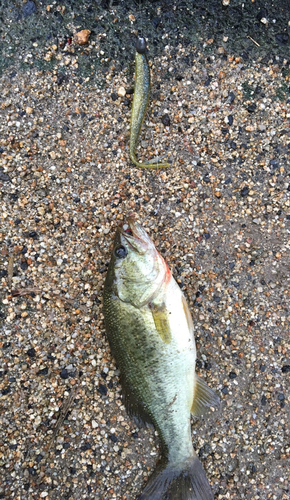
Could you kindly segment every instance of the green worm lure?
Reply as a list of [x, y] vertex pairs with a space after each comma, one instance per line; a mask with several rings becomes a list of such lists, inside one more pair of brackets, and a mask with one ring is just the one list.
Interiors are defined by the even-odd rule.
[[129, 148], [131, 161], [138, 167], [153, 169], [165, 168], [170, 166], [170, 163], [165, 162], [151, 163], [142, 163], [137, 160], [135, 152], [141, 129], [149, 101], [150, 93], [150, 71], [146, 52], [147, 50], [145, 38], [139, 36], [135, 46], [136, 50], [135, 57], [135, 83], [133, 101], [131, 116], [130, 137], [130, 141]]

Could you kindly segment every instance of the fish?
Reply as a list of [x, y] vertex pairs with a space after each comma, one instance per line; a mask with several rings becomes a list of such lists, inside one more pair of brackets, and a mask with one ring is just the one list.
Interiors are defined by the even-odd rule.
[[165, 168], [170, 166], [170, 163], [166, 162], [149, 163], [142, 163], [137, 160], [135, 152], [141, 129], [149, 102], [151, 85], [150, 80], [150, 71], [147, 56], [147, 49], [145, 37], [138, 37], [135, 46], [136, 49], [135, 54], [135, 83], [131, 116], [129, 150], [131, 161], [138, 167], [153, 169]]
[[154, 471], [137, 500], [213, 500], [214, 496], [201, 463], [193, 447], [191, 435], [191, 414], [199, 416], [213, 409], [219, 409], [220, 399], [195, 372], [196, 350], [194, 336], [194, 326], [187, 302], [164, 259], [145, 230], [137, 221], [133, 214], [129, 214], [117, 228], [113, 245], [113, 249], [105, 281], [103, 299], [103, 308], [106, 332], [112, 353], [120, 372], [120, 379], [125, 406], [128, 413], [140, 424], [152, 424], [157, 431], [161, 442], [161, 458]]

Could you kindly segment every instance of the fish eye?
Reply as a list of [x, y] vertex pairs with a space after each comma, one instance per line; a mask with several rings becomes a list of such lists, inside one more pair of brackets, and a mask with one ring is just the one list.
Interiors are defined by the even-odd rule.
[[125, 258], [127, 256], [128, 252], [127, 248], [122, 245], [118, 245], [114, 250], [114, 253], [115, 257], [120, 258]]

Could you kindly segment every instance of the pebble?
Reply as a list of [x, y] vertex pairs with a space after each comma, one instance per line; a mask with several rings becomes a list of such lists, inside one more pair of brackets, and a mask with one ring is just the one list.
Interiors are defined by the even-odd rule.
[[122, 86], [118, 88], [117, 92], [118, 96], [123, 97], [126, 95], [126, 91], [124, 87]]
[[249, 190], [248, 186], [244, 186], [241, 190], [240, 193], [242, 197], [245, 197], [249, 195]]
[[36, 6], [34, 2], [35, 1], [29, 0], [23, 5], [22, 9], [22, 13], [24, 17], [27, 17], [31, 15], [36, 12]]
[[161, 119], [162, 122], [164, 126], [170, 126], [170, 118], [168, 114], [164, 114]]
[[76, 33], [74, 37], [75, 41], [78, 45], [85, 45], [88, 43], [91, 32], [90, 30], [86, 29], [85, 29]]

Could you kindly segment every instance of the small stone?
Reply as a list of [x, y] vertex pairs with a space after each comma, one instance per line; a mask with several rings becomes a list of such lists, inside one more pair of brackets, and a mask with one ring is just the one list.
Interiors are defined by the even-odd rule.
[[9, 386], [7, 387], [1, 391], [4, 396], [10, 393], [11, 391], [11, 387]]
[[228, 465], [228, 471], [229, 473], [233, 473], [239, 466], [239, 462], [237, 458], [238, 457], [235, 457], [231, 460], [230, 461]]
[[37, 210], [40, 215], [44, 215], [45, 213], [45, 208], [43, 207], [38, 207]]
[[235, 99], [235, 95], [234, 92], [229, 92], [227, 100], [231, 105]]
[[249, 188], [246, 186], [242, 188], [240, 192], [240, 195], [243, 197], [248, 196], [249, 192]]
[[289, 39], [289, 35], [286, 33], [279, 33], [281, 34], [276, 34], [275, 37], [278, 43], [282, 44], [283, 45], [287, 44], [287, 43]]
[[25, 112], [26, 110], [26, 114], [30, 115], [31, 114], [33, 113], [33, 108], [32, 108], [28, 106], [27, 105]]
[[290, 371], [290, 365], [284, 365], [282, 368], [282, 373], [289, 373]]
[[266, 405], [267, 401], [266, 396], [263, 394], [261, 398], [261, 405], [264, 406]]
[[161, 119], [162, 122], [164, 126], [170, 126], [170, 118], [168, 114], [164, 114]]
[[60, 377], [63, 379], [67, 379], [69, 376], [69, 374], [66, 368], [63, 368], [60, 373]]
[[9, 175], [3, 172], [3, 168], [0, 167], [0, 181], [5, 182], [11, 182], [11, 179]]
[[28, 265], [27, 261], [23, 261], [22, 263], [21, 261], [20, 267], [22, 270], [26, 270], [28, 269]]
[[41, 369], [37, 372], [37, 376], [38, 375], [44, 376], [48, 374], [48, 368], [46, 367], [42, 369]]
[[117, 436], [114, 434], [109, 434], [108, 437], [112, 442], [116, 443], [118, 440]]
[[107, 392], [107, 387], [103, 384], [99, 384], [98, 388], [98, 392], [102, 395], [106, 396], [108, 391]]
[[27, 17], [31, 15], [36, 12], [36, 6], [34, 2], [30, 0], [28, 0], [25, 4], [22, 9], [22, 13], [24, 17]]
[[75, 40], [78, 45], [84, 45], [88, 43], [89, 37], [91, 33], [91, 31], [86, 29], [84, 30], [82, 30], [75, 34]]
[[38, 237], [38, 235], [36, 231], [31, 231], [28, 233], [28, 237], [35, 239], [39, 238]]
[[252, 382], [249, 386], [249, 391], [251, 394], [255, 394], [255, 387], [253, 383]]
[[262, 19], [267, 17], [268, 15], [268, 10], [266, 8], [262, 7], [258, 12], [256, 16], [256, 19], [261, 22]]
[[81, 451], [86, 451], [90, 449], [91, 449], [92, 445], [88, 442], [86, 442], [80, 447]]
[[250, 104], [247, 108], [247, 111], [250, 113], [256, 112], [255, 111], [257, 107], [258, 106], [254, 103]]
[[66, 75], [62, 73], [58, 73], [57, 78], [57, 85], [61, 85], [66, 79]]
[[119, 86], [118, 92], [117, 90], [118, 96], [123, 97], [126, 95], [126, 91], [124, 87], [122, 85], [120, 88]]
[[34, 421], [34, 424], [37, 426], [39, 426], [41, 422], [41, 417], [39, 416], [37, 416]]
[[30, 348], [29, 350], [28, 348], [27, 354], [30, 358], [34, 358], [36, 356], [36, 352], [34, 348]]

